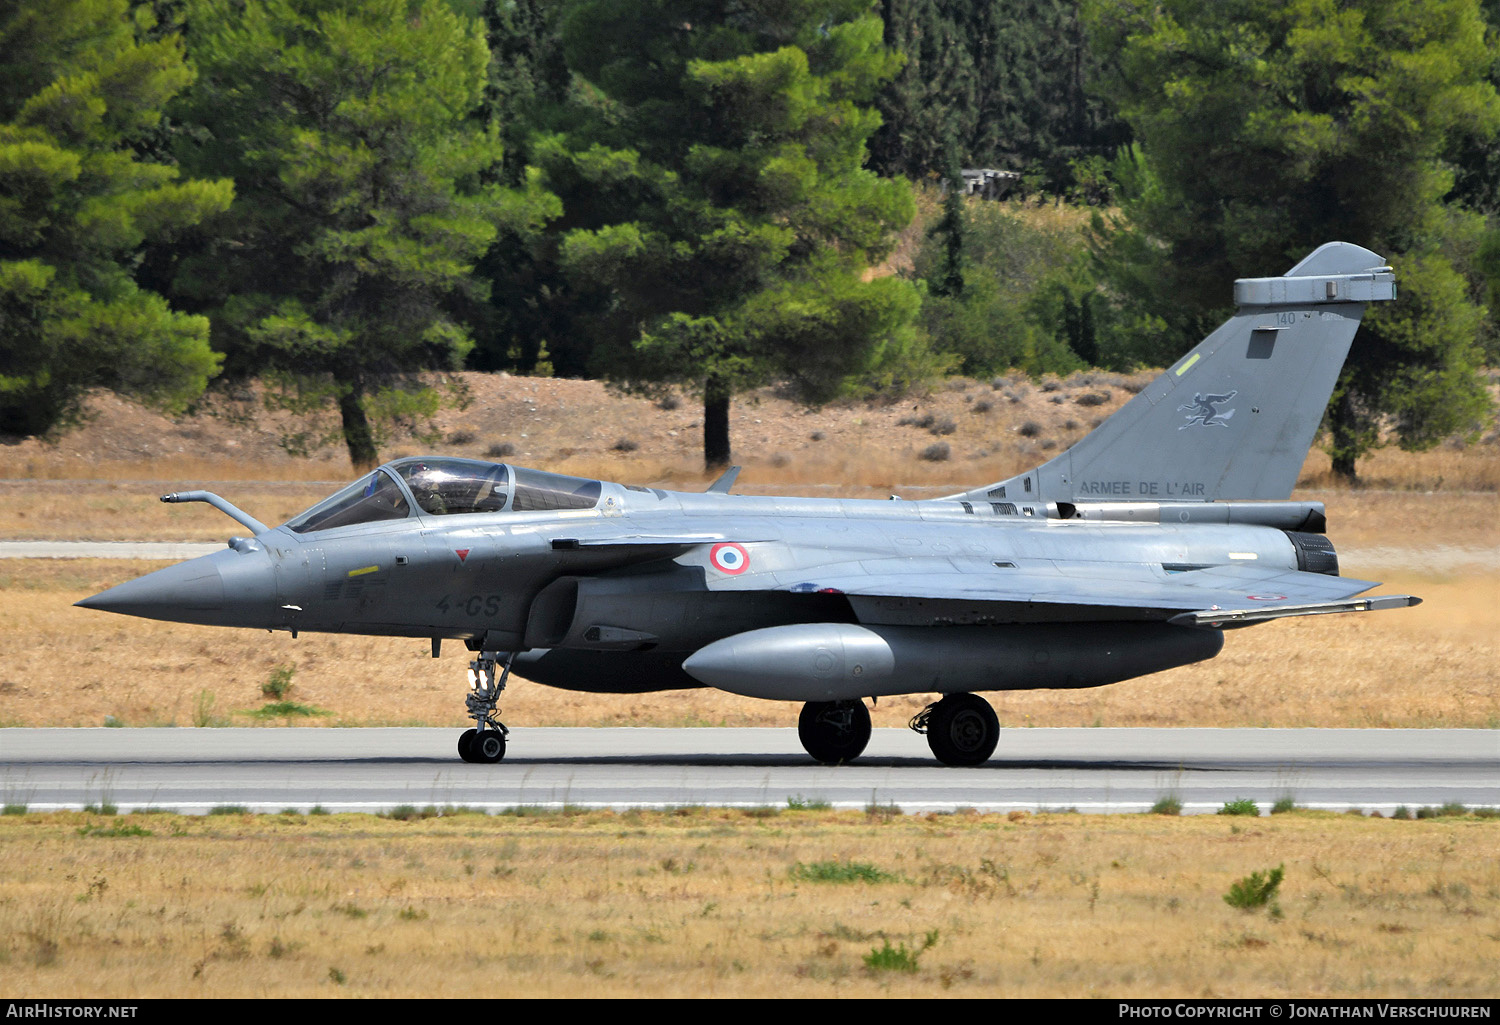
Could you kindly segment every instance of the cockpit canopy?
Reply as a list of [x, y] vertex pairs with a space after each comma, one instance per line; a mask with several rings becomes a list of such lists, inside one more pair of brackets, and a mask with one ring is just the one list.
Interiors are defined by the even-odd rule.
[[411, 515], [413, 503], [421, 514], [439, 516], [460, 514], [592, 509], [599, 503], [602, 482], [483, 461], [443, 457], [414, 457], [389, 463], [289, 521], [287, 527], [300, 534], [369, 522], [402, 519]]

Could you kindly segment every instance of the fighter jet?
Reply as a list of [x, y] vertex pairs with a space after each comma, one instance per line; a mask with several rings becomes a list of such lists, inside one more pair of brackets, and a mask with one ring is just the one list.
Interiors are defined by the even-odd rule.
[[465, 710], [474, 723], [457, 741], [466, 762], [495, 763], [504, 757], [510, 730], [495, 717], [511, 672], [546, 685], [591, 692], [626, 693], [707, 686], [757, 698], [802, 703], [798, 735], [811, 758], [834, 765], [859, 757], [872, 734], [866, 700], [915, 693], [939, 696], [910, 722], [945, 765], [974, 766], [989, 760], [999, 739], [996, 713], [976, 692], [1100, 686], [1214, 657], [1224, 645], [1224, 631], [1281, 618], [1406, 607], [1421, 600], [1407, 595], [1359, 597], [1376, 583], [1340, 577], [1322, 503], [1288, 500], [1367, 303], [1395, 299], [1394, 274], [1379, 256], [1353, 244], [1324, 244], [1281, 277], [1236, 280], [1233, 316], [1079, 443], [1034, 470], [971, 491], [917, 502], [733, 495], [734, 468], [701, 494], [578, 478], [500, 463], [445, 457], [405, 458], [386, 464], [280, 526], [269, 528], [217, 495], [197, 490], [163, 496], [165, 502], [207, 501], [247, 528], [221, 551], [149, 574], [78, 602], [83, 607], [163, 620], [234, 627], [428, 638], [435, 658], [443, 640], [462, 641], [472, 653]]

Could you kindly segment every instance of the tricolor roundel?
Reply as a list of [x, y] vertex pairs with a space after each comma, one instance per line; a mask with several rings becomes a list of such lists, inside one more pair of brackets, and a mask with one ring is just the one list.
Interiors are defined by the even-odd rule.
[[721, 543], [713, 546], [709, 554], [710, 561], [715, 568], [729, 575], [737, 575], [745, 571], [749, 564], [749, 555], [744, 547], [736, 543]]

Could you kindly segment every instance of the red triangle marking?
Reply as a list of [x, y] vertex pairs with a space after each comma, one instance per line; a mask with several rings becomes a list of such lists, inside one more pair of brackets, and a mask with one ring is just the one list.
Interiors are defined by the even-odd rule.
[[470, 553], [471, 549], [457, 549], [455, 552], [462, 562], [466, 561], [467, 555]]

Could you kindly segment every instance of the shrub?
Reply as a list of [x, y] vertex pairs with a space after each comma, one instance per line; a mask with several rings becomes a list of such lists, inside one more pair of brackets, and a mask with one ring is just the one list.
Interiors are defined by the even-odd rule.
[[1230, 801], [1226, 801], [1217, 814], [1222, 815], [1258, 817], [1261, 813], [1254, 800], [1247, 798], [1238, 798]]
[[638, 443], [631, 439], [625, 438], [620, 438], [612, 447], [614, 451], [625, 453], [636, 451], [639, 447]]
[[1038, 436], [1042, 430], [1041, 426], [1034, 421], [1027, 420], [1017, 430], [1023, 437], [1032, 438]]
[[293, 667], [284, 665], [272, 671], [266, 683], [262, 685], [262, 693], [264, 697], [280, 700], [285, 699], [291, 690], [294, 671]]
[[488, 458], [501, 459], [514, 455], [516, 451], [515, 446], [509, 442], [498, 442], [490, 445], [486, 450], [485, 454]]
[[896, 881], [898, 877], [879, 869], [872, 864], [860, 862], [823, 861], [811, 863], [797, 862], [788, 873], [794, 881], [813, 882], [848, 883], [854, 882], [877, 883]]
[[1280, 798], [1275, 802], [1270, 810], [1270, 814], [1274, 815], [1292, 812], [1298, 810], [1295, 800], [1292, 796], [1288, 795]]
[[1224, 901], [1232, 907], [1247, 911], [1259, 909], [1269, 904], [1275, 896], [1284, 875], [1284, 865], [1280, 865], [1265, 872], [1256, 871], [1232, 884], [1229, 890], [1223, 897]]
[[811, 798], [796, 795], [787, 797], [787, 806], [789, 810], [803, 810], [824, 811], [831, 810], [832, 806], [828, 800], [820, 798]]
[[1445, 817], [1460, 817], [1468, 814], [1468, 808], [1460, 802], [1448, 802], [1438, 807], [1421, 807], [1416, 813], [1416, 818], [1421, 819]]
[[862, 957], [867, 969], [873, 972], [886, 971], [900, 971], [914, 973], [919, 970], [918, 953], [909, 949], [903, 941], [894, 949], [886, 938], [881, 948], [872, 948], [870, 952]]
[[935, 435], [944, 436], [953, 434], [956, 430], [956, 423], [951, 419], [946, 417], [934, 422], [929, 428], [930, 432]]
[[1074, 400], [1076, 404], [1087, 407], [1099, 406], [1108, 402], [1110, 398], [1109, 392], [1092, 392], [1084, 393], [1078, 396]]
[[914, 950], [907, 948], [904, 942], [892, 949], [888, 939], [883, 937], [883, 947], [873, 948], [863, 959], [866, 968], [872, 972], [894, 970], [899, 971], [914, 972], [918, 971], [918, 957], [936, 944], [940, 933], [936, 928], [927, 932], [920, 947]]
[[947, 442], [939, 442], [925, 448], [919, 455], [920, 460], [935, 462], [947, 461], [951, 456], [951, 449]]
[[1182, 815], [1182, 801], [1175, 795], [1168, 795], [1159, 798], [1149, 810], [1150, 814], [1174, 816]]

